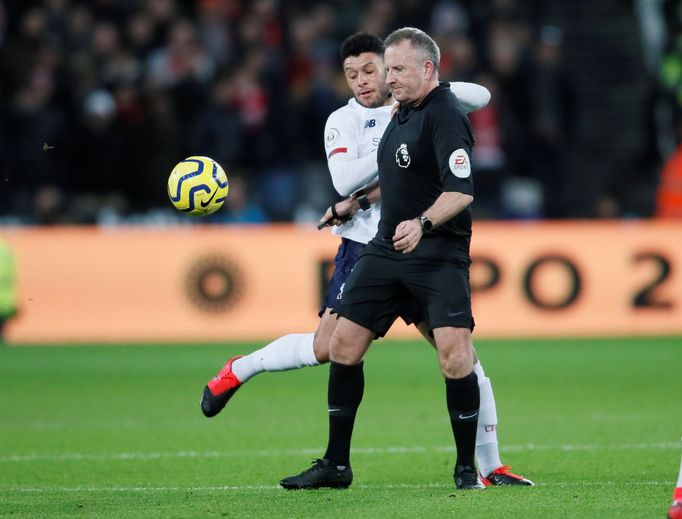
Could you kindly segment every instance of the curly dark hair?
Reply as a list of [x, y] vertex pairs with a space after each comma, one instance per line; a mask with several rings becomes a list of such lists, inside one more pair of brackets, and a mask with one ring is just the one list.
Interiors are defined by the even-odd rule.
[[368, 52], [375, 53], [383, 57], [384, 51], [384, 46], [382, 40], [375, 35], [364, 32], [358, 32], [348, 37], [341, 45], [341, 60], [343, 61], [350, 56], [358, 56], [362, 53]]

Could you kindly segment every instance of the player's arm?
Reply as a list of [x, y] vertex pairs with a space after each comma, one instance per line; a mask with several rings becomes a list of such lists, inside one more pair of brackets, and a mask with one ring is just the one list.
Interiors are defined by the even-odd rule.
[[325, 148], [327, 156], [327, 162], [334, 187], [340, 195], [346, 197], [371, 183], [375, 180], [378, 174], [377, 156], [375, 151], [365, 156], [360, 156], [359, 147], [360, 137], [358, 123], [350, 113], [341, 109], [331, 114], [327, 121], [325, 128]]
[[318, 225], [318, 229], [322, 229], [323, 227], [343, 224], [349, 220], [359, 211], [369, 209], [371, 204], [379, 200], [381, 196], [378, 182], [358, 191], [351, 196], [330, 206], [320, 220], [320, 224]]
[[475, 111], [486, 106], [489, 102], [491, 98], [491, 94], [489, 90], [481, 85], [465, 82], [450, 82], [450, 89], [458, 99], [464, 111], [468, 113]]

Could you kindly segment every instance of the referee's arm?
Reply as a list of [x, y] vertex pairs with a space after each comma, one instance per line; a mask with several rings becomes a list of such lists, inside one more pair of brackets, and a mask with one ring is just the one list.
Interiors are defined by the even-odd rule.
[[[474, 196], [458, 192], [443, 192], [436, 200], [433, 205], [426, 210], [423, 214], [432, 222], [434, 228], [454, 217], [472, 203]], [[403, 221], [397, 226], [393, 239], [395, 249], [404, 253], [408, 253], [414, 250], [423, 236], [422, 226], [420, 218]]]
[[[458, 192], [443, 192], [436, 200], [432, 206], [423, 213], [432, 223], [434, 228], [444, 222], [453, 218], [473, 202], [474, 196]], [[414, 219], [419, 223], [421, 228], [420, 218]]]

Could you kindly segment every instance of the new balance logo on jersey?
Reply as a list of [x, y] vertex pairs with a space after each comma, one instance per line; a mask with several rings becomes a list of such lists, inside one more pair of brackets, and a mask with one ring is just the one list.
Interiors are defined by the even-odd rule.
[[399, 167], [403, 168], [407, 168], [411, 163], [411, 159], [407, 148], [407, 144], [403, 143], [399, 147], [396, 152], [396, 161]]
[[371, 128], [375, 127], [376, 123], [376, 121], [375, 119], [371, 119], [366, 121], [365, 122], [364, 128]]

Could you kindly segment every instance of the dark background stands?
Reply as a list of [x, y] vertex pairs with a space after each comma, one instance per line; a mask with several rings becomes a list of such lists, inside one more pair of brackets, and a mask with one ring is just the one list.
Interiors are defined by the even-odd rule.
[[442, 47], [441, 79], [480, 82], [494, 93], [490, 106], [470, 116], [478, 140], [474, 153], [477, 218], [569, 218], [644, 217], [652, 215], [661, 164], [676, 148], [682, 103], [682, 1], [644, 1], [539, 0], [437, 1], [338, 0], [325, 2], [286, 0], [64, 0], [0, 1], [0, 224], [117, 223], [165, 224], [183, 220], [167, 203], [165, 180], [174, 164], [191, 154], [209, 155], [220, 162], [233, 182], [234, 200], [207, 222], [315, 221], [335, 195], [329, 179], [322, 144], [324, 123], [329, 113], [349, 98], [338, 59], [338, 44], [350, 33], [363, 29], [383, 36], [399, 26], [413, 25], [428, 31]]

